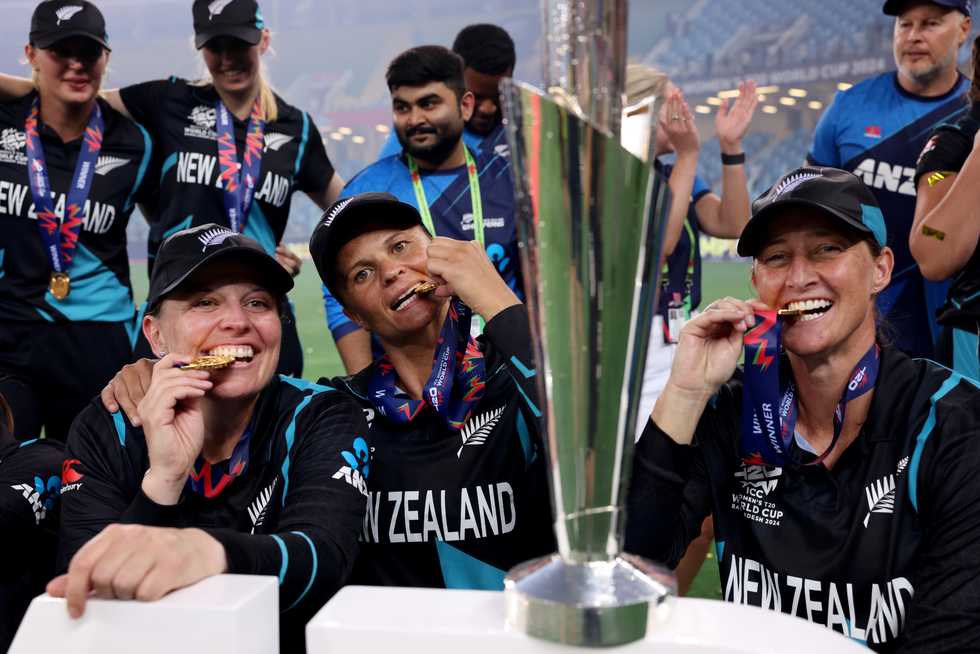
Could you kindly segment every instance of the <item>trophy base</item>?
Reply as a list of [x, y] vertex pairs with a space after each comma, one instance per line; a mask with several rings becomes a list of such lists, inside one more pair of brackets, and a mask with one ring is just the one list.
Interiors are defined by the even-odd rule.
[[505, 596], [508, 626], [534, 637], [570, 645], [590, 647], [615, 646], [639, 640], [645, 636], [652, 607], [656, 619], [664, 619], [669, 608], [668, 598], [676, 593], [676, 580], [671, 572], [638, 556], [622, 554], [612, 560], [577, 563], [564, 560], [556, 554], [526, 562], [512, 569], [505, 578]]

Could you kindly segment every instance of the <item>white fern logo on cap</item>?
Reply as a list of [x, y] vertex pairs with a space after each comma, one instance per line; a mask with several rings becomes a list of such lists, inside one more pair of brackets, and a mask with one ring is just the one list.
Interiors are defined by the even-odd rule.
[[775, 198], [794, 189], [803, 183], [809, 180], [821, 177], [820, 173], [806, 172], [800, 172], [786, 178], [773, 189], [771, 196]]
[[68, 21], [76, 14], [83, 10], [83, 7], [78, 5], [69, 5], [61, 8], [56, 11], [56, 15], [58, 18], [56, 25], [59, 26], [62, 21]]
[[203, 244], [202, 252], [206, 250], [207, 247], [220, 244], [230, 237], [236, 235], [236, 232], [226, 228], [213, 228], [198, 236], [199, 241]]
[[222, 11], [234, 0], [215, 0], [208, 5], [209, 16], [209, 20], [212, 20], [214, 16], [222, 14]]
[[323, 227], [329, 227], [337, 216], [354, 198], [352, 197], [342, 201], [331, 210], [323, 220]]

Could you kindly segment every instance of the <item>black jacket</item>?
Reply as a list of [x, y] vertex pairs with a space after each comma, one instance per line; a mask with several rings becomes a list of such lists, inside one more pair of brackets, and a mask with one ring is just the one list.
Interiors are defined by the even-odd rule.
[[220, 495], [208, 500], [186, 488], [176, 506], [160, 506], [146, 497], [139, 487], [149, 463], [143, 429], [134, 428], [121, 413], [109, 414], [97, 399], [75, 420], [66, 445], [66, 467], [74, 471], [73, 479], [64, 479], [58, 565], [63, 571], [76, 551], [106, 525], [116, 522], [171, 527], [199, 527], [224, 545], [230, 574], [276, 575], [280, 581], [280, 629], [283, 652], [302, 651], [304, 624], [347, 579], [357, 552], [357, 536], [364, 518], [365, 497], [361, 489], [332, 473], [346, 466], [344, 450], [358, 450], [367, 430], [360, 409], [344, 395], [330, 388], [287, 377], [277, 377], [262, 391], [257, 405], [248, 466]]
[[747, 465], [738, 456], [742, 385], [734, 381], [723, 387], [701, 417], [693, 446], [678, 446], [650, 420], [637, 447], [628, 505], [626, 550], [675, 566], [708, 514], [713, 514], [723, 594], [727, 601], [771, 608], [826, 625], [879, 651], [964, 651], [980, 644], [980, 445], [980, 392], [970, 381], [931, 362], [911, 359], [893, 348], [884, 347], [872, 405], [859, 435], [830, 470], [822, 466], [790, 466]]

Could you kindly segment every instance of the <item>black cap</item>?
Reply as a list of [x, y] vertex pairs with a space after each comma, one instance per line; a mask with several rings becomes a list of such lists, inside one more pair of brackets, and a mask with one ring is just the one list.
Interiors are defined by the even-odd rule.
[[412, 205], [402, 202], [389, 193], [371, 192], [339, 200], [324, 212], [311, 237], [309, 249], [319, 274], [327, 288], [336, 298], [336, 260], [339, 250], [347, 243], [361, 234], [379, 228], [403, 229], [417, 225], [424, 226], [418, 210]]
[[[930, 4], [934, 4], [943, 7], [957, 10], [967, 16], [972, 16], [972, 0], [926, 0]], [[908, 4], [914, 0], [886, 0], [883, 7], [883, 13], [887, 15], [896, 16], [900, 15]], [[915, 0], [922, 4], [924, 0]]]
[[195, 0], [192, 8], [196, 48], [200, 49], [211, 39], [221, 36], [230, 36], [254, 45], [260, 42], [265, 25], [260, 8], [255, 0]]
[[45, 0], [36, 7], [32, 16], [29, 37], [30, 43], [39, 48], [45, 49], [63, 39], [74, 36], [88, 37], [109, 51], [108, 40], [104, 17], [96, 6], [86, 0]]
[[293, 286], [292, 277], [274, 258], [266, 253], [257, 241], [214, 223], [209, 223], [176, 232], [164, 241], [158, 251], [151, 276], [146, 310], [151, 311], [169, 294], [175, 290], [199, 269], [219, 258], [232, 257], [239, 261], [247, 261], [265, 278], [268, 290], [277, 295], [285, 295]]
[[851, 227], [874, 238], [881, 247], [886, 246], [887, 234], [883, 215], [874, 196], [865, 184], [852, 173], [834, 168], [802, 167], [784, 175], [767, 191], [753, 202], [751, 218], [743, 230], [738, 242], [737, 251], [740, 256], [755, 256], [765, 243], [768, 222], [779, 210], [788, 206], [805, 206], [817, 208], [829, 215], [842, 221]]

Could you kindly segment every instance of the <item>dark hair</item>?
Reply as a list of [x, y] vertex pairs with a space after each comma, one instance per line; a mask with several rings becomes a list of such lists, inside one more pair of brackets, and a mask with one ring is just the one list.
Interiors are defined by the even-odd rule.
[[14, 429], [13, 412], [5, 398], [1, 393], [0, 396], [0, 441], [4, 440], [3, 436], [7, 435], [12, 437], [14, 434]]
[[451, 49], [462, 58], [466, 66], [480, 73], [488, 75], [508, 75], [513, 72], [516, 61], [515, 45], [509, 34], [501, 27], [491, 24], [474, 24], [463, 28], [457, 35]]
[[390, 91], [401, 86], [422, 86], [434, 82], [442, 82], [454, 92], [459, 100], [466, 91], [463, 75], [464, 64], [459, 55], [442, 46], [434, 45], [426, 45], [409, 49], [396, 56], [390, 63], [386, 73], [386, 80]]
[[976, 102], [980, 101], [980, 34], [973, 41], [971, 56], [972, 62], [972, 77], [971, 86], [968, 92], [968, 97], [971, 102]]

